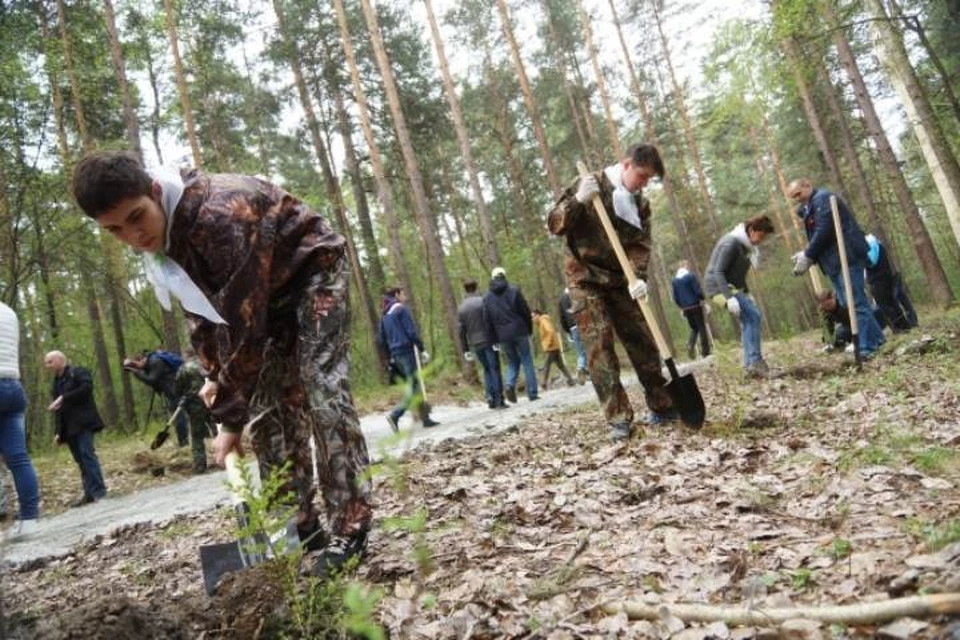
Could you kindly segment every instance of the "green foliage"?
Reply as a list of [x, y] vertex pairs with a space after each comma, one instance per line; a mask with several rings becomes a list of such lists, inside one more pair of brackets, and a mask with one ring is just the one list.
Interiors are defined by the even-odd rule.
[[955, 542], [960, 541], [960, 519], [953, 518], [940, 523], [919, 518], [909, 518], [903, 526], [907, 533], [922, 541], [930, 552], [935, 552]]
[[790, 581], [791, 587], [797, 590], [804, 590], [814, 582], [814, 577], [813, 573], [810, 569], [802, 567], [794, 571], [788, 573]]

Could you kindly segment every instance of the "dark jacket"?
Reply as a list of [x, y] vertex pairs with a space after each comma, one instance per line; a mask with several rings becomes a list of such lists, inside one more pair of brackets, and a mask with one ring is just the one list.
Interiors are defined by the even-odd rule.
[[467, 296], [461, 303], [458, 309], [458, 326], [462, 345], [464, 349], [470, 349], [487, 347], [495, 343], [496, 339], [492, 331], [484, 309], [483, 297], [476, 293]]
[[[872, 286], [892, 286], [896, 273], [889, 259], [885, 247], [878, 241], [876, 241], [875, 247], [871, 247], [872, 250], [866, 263], [866, 271], [868, 283]], [[876, 255], [876, 261], [870, 260], [871, 255]]]
[[711, 254], [705, 274], [704, 283], [707, 295], [711, 297], [720, 294], [729, 299], [736, 293], [747, 293], [748, 289], [746, 277], [751, 264], [749, 257], [751, 251], [732, 234], [726, 234], [716, 244]]
[[498, 343], [529, 337], [532, 333], [532, 321], [531, 312], [523, 295], [517, 287], [508, 284], [506, 278], [498, 277], [490, 281], [489, 292], [483, 297], [483, 306], [492, 332]]
[[564, 332], [569, 334], [573, 328], [577, 325], [576, 320], [572, 312], [572, 308], [573, 304], [569, 293], [565, 292], [561, 297], [558, 304], [560, 322]]
[[672, 281], [672, 296], [675, 303], [683, 310], [699, 307], [704, 297], [699, 281], [694, 273], [689, 271], [681, 277], [675, 277]]
[[185, 190], [171, 220], [169, 257], [175, 260], [190, 276], [228, 324], [218, 325], [191, 314], [191, 341], [209, 378], [219, 384], [211, 413], [229, 431], [239, 430], [249, 419], [249, 403], [261, 373], [265, 347], [274, 336], [283, 344], [298, 322], [295, 310], [300, 298], [319, 274], [331, 274], [341, 268], [346, 242], [322, 217], [278, 186], [250, 176], [202, 173], [194, 170], [183, 174]]
[[406, 306], [390, 298], [384, 298], [384, 314], [381, 320], [378, 341], [381, 349], [391, 356], [412, 355], [414, 346], [422, 353], [424, 349], [417, 327], [412, 315]]
[[[830, 277], [838, 275], [842, 271], [832, 214], [830, 199], [833, 194], [825, 189], [813, 189], [809, 202], [799, 207], [796, 213], [802, 218], [808, 241], [808, 245], [804, 252], [808, 258], [819, 264], [822, 270]], [[864, 268], [867, 254], [867, 245], [864, 234], [850, 211], [841, 199], [837, 198], [838, 209], [849, 265], [853, 268]]]
[[175, 387], [177, 371], [166, 361], [154, 352], [148, 355], [145, 366], [142, 370], [136, 370], [132, 372], [138, 379], [149, 386], [156, 392], [161, 394], [169, 402], [175, 401], [178, 397]]
[[61, 441], [74, 437], [85, 430], [98, 431], [105, 427], [96, 405], [93, 392], [93, 383], [91, 375], [87, 369], [80, 367], [66, 366], [62, 374], [54, 379], [52, 386], [52, 399], [63, 396], [63, 404], [55, 414], [56, 433]]

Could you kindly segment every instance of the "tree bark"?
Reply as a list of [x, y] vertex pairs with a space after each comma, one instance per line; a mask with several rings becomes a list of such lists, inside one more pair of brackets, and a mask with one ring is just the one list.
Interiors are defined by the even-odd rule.
[[502, 30], [508, 44], [523, 96], [525, 106], [531, 121], [535, 138], [540, 149], [548, 182], [552, 190], [554, 198], [559, 197], [562, 191], [562, 186], [558, 178], [553, 164], [552, 155], [549, 149], [538, 108], [534, 99], [532, 91], [514, 34], [508, 8], [505, 0], [496, 0], [501, 19]]
[[581, 23], [586, 44], [590, 57], [605, 113], [610, 140], [617, 159], [623, 158], [623, 152], [606, 85], [593, 40], [593, 35], [589, 16], [583, 5], [583, 0], [576, 0], [577, 8]]
[[103, 0], [105, 12], [105, 20], [115, 73], [120, 89], [128, 141], [131, 151], [142, 161], [142, 150], [140, 140], [139, 126], [127, 80], [122, 47], [118, 34], [116, 23], [116, 18], [112, 0]]
[[385, 50], [375, 10], [370, 0], [361, 0], [361, 5], [367, 24], [376, 60], [382, 79], [405, 167], [412, 191], [414, 208], [427, 248], [428, 261], [439, 284], [447, 329], [452, 344], [456, 348], [462, 371], [467, 375], [475, 372], [475, 367], [461, 357], [467, 347], [460, 343], [456, 301], [444, 260], [443, 248], [439, 240], [435, 221], [431, 215], [418, 162], [414, 151], [387, 54]]
[[942, 265], [937, 255], [928, 231], [900, 168], [888, 139], [883, 129], [854, 55], [838, 23], [837, 17], [828, 3], [823, 3], [825, 15], [834, 28], [834, 39], [842, 64], [853, 86], [857, 102], [866, 121], [868, 131], [873, 139], [888, 178], [893, 187], [909, 230], [911, 241], [925, 274], [934, 300], [943, 307], [950, 304], [954, 297]]
[[199, 169], [203, 168], [202, 154], [196, 132], [190, 99], [185, 77], [182, 60], [179, 47], [176, 17], [174, 13], [173, 0], [163, 0], [167, 30], [174, 62], [175, 77], [186, 129], [186, 133], [191, 149], [194, 166]]
[[473, 161], [469, 137], [462, 111], [445, 52], [443, 42], [434, 13], [431, 0], [424, 0], [431, 32], [439, 61], [444, 89], [447, 96], [462, 157], [470, 182], [488, 258], [492, 266], [501, 265], [501, 259], [494, 232], [491, 217], [483, 193], [479, 178]]

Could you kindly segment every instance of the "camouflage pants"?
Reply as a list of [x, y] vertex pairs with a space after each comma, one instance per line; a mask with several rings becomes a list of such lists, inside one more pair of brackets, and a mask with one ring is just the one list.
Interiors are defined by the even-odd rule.
[[203, 439], [211, 437], [211, 434], [215, 432], [210, 412], [203, 406], [187, 408], [186, 413], [189, 423], [192, 454], [193, 461], [195, 469], [206, 469], [207, 465], [206, 449]]
[[310, 439], [316, 442], [318, 479], [325, 504], [329, 532], [337, 536], [369, 530], [371, 522], [369, 460], [365, 439], [361, 432], [349, 385], [349, 281], [344, 259], [329, 271], [315, 276], [297, 303], [271, 314], [272, 335], [264, 346], [264, 360], [257, 386], [250, 403], [250, 416], [271, 410], [251, 427], [254, 448], [259, 461], [261, 477], [265, 477], [288, 461], [292, 465], [289, 489], [296, 494], [299, 507], [298, 522], [302, 529], [308, 529], [319, 517], [314, 503], [313, 468]]
[[626, 288], [571, 288], [572, 309], [587, 353], [590, 376], [608, 422], [633, 422], [634, 413], [620, 379], [620, 364], [615, 352], [614, 333], [623, 345], [644, 389], [647, 406], [654, 412], [664, 412], [671, 408], [672, 402], [664, 387], [666, 382], [661, 373], [660, 356], [654, 340], [637, 304], [630, 296]]

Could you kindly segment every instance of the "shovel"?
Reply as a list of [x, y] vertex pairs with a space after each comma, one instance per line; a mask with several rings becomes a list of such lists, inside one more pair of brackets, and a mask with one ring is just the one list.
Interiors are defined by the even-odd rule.
[[[207, 595], [212, 596], [221, 578], [227, 573], [244, 569], [263, 563], [266, 559], [277, 556], [277, 552], [290, 553], [299, 548], [300, 541], [295, 518], [291, 518], [287, 523], [285, 530], [272, 539], [263, 532], [242, 536], [235, 541], [201, 546], [199, 550], [203, 574], [204, 584]], [[238, 528], [245, 531], [250, 523], [250, 508], [243, 498], [247, 486], [245, 482], [238, 462], [239, 456], [234, 450], [225, 457], [225, 464], [232, 505], [236, 513]], [[250, 491], [259, 492], [259, 474], [255, 470], [250, 475], [251, 484]], [[249, 421], [248, 426], [265, 415], [265, 411]]]
[[157, 433], [150, 446], [150, 450], [155, 450], [161, 447], [167, 440], [170, 434], [170, 429], [177, 419], [183, 409], [182, 405], [178, 405], [175, 411], [162, 429]]
[[[645, 297], [641, 297], [637, 301], [643, 316], [653, 336], [670, 374], [671, 380], [665, 385], [665, 389], [673, 401], [673, 406], [678, 412], [682, 421], [690, 427], [699, 428], [705, 423], [705, 404], [692, 374], [679, 375], [672, 355]], [[628, 281], [628, 286], [632, 286], [638, 280], [632, 265], [627, 257], [599, 195], [595, 195], [593, 199], [594, 207], [609, 240], [616, 254], [621, 267]], [[577, 167], [581, 175], [588, 175], [589, 171], [582, 162], [578, 162]]]
[[857, 315], [856, 314], [848, 260], [838, 208], [836, 196], [832, 195], [830, 201], [834, 228], [837, 241], [843, 276], [845, 296], [851, 325], [851, 342], [854, 348], [855, 363], [858, 371], [862, 369], [862, 358], [858, 336], [859, 331]]
[[430, 413], [432, 408], [427, 399], [427, 392], [425, 386], [425, 382], [422, 369], [420, 353], [417, 347], [414, 344], [414, 352], [417, 368], [417, 372], [422, 398], [420, 405], [420, 413], [421, 419], [425, 422]]

